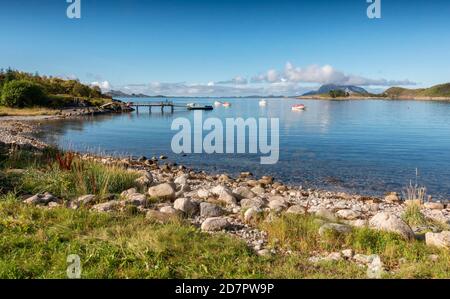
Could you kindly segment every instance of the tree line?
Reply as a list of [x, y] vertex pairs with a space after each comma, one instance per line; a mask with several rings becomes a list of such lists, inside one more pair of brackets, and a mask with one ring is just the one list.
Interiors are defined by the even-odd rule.
[[32, 107], [36, 106], [47, 107], [59, 107], [84, 105], [93, 106], [104, 103], [109, 97], [103, 94], [101, 90], [98, 86], [88, 86], [79, 82], [79, 80], [65, 80], [60, 78], [48, 76], [41, 76], [37, 73], [33, 74], [19, 71], [9, 68], [6, 70], [0, 68], [0, 105], [16, 108]]

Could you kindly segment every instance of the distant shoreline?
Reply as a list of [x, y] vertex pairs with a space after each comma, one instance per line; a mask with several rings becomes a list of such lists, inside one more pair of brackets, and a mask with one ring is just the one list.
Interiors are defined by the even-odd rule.
[[450, 101], [450, 97], [376, 97], [370, 96], [366, 97], [362, 96], [337, 97], [335, 98], [328, 96], [316, 96], [312, 95], [314, 96], [300, 96], [295, 98], [295, 99], [318, 100], [391, 100], [389, 101], [399, 100], [403, 101], [406, 100], [429, 101]]

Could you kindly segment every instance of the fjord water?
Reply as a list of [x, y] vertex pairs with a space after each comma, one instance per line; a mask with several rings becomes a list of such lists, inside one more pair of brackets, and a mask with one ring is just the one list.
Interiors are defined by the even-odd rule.
[[[370, 195], [382, 195], [388, 191], [400, 191], [412, 180], [415, 184], [417, 167], [419, 171], [419, 183], [426, 186], [433, 198], [447, 199], [450, 194], [450, 102], [424, 101], [363, 100], [333, 101], [283, 99], [269, 99], [266, 107], [259, 107], [259, 99], [250, 99], [220, 99], [233, 103], [231, 108], [217, 107], [214, 111], [204, 112], [203, 117], [216, 117], [222, 119], [238, 117], [264, 117], [280, 119], [280, 159], [276, 165], [260, 165], [260, 155], [206, 154], [177, 155], [172, 153], [171, 140], [176, 132], [171, 130], [172, 121], [177, 117], [184, 117], [193, 120], [193, 113], [179, 108], [172, 114], [167, 111], [163, 114], [155, 107], [150, 115], [147, 108], [141, 108], [138, 113], [89, 117], [79, 119], [51, 121], [46, 124], [45, 139], [67, 149], [105, 153], [115, 155], [152, 156], [167, 155], [171, 161], [197, 169], [217, 173], [225, 172], [233, 175], [243, 171], [252, 171], [256, 176], [271, 175], [284, 182], [297, 185], [360, 193]], [[172, 99], [175, 103], [186, 104], [192, 102], [212, 105], [216, 99]], [[301, 112], [291, 111], [292, 104], [304, 103], [308, 110]], [[166, 99], [140, 99], [134, 101], [161, 101]]]

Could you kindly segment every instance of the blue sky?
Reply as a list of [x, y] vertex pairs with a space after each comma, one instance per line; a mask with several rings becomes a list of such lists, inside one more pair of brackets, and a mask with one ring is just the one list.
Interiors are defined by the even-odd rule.
[[55, 76], [80, 78], [81, 82], [99, 84], [103, 87], [152, 94], [181, 95], [206, 95], [293, 94], [300, 93], [325, 83], [356, 84], [371, 89], [381, 89], [394, 85], [414, 86], [421, 87], [450, 81], [450, 1], [440, 0], [382, 0], [382, 18], [374, 20], [367, 17], [367, 0], [318, 0], [314, 1], [260, 0], [161, 0], [149, 1], [127, 0], [81, 0], [81, 19], [68, 19], [66, 15], [66, 0], [14, 1], [0, 0], [0, 66]]

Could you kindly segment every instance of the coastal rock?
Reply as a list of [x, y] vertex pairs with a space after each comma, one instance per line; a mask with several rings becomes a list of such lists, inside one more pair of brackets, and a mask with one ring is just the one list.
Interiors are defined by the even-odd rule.
[[255, 186], [257, 187], [253, 187], [251, 190], [254, 194], [261, 195], [265, 193], [265, 189], [259, 186]]
[[202, 223], [201, 228], [204, 232], [205, 231], [211, 232], [224, 230], [230, 227], [230, 224], [227, 218], [216, 217], [212, 217], [207, 219]]
[[284, 196], [274, 195], [276, 196], [272, 196], [268, 198], [269, 202], [274, 201], [279, 201], [286, 202], [286, 198], [282, 197]]
[[345, 210], [340, 210], [336, 212], [336, 216], [339, 218], [347, 220], [354, 220], [360, 217], [361, 215], [361, 213], [355, 211], [350, 209], [343, 209]]
[[148, 202], [146, 195], [138, 193], [134, 193], [127, 196], [125, 203], [126, 204], [137, 206], [147, 206]]
[[330, 233], [346, 234], [350, 233], [352, 230], [352, 228], [350, 226], [342, 224], [334, 223], [326, 223], [322, 225], [319, 230], [319, 235], [322, 236], [326, 235], [326, 234], [332, 232]]
[[439, 202], [425, 202], [423, 206], [428, 209], [433, 210], [443, 210], [444, 208], [444, 204], [443, 204]]
[[426, 243], [429, 246], [434, 246], [440, 248], [450, 248], [450, 231], [444, 231], [440, 233], [432, 233], [430, 232], [426, 233], [425, 237]]
[[85, 196], [81, 196], [74, 200], [70, 202], [69, 207], [72, 209], [77, 209], [81, 207], [82, 206], [93, 204], [96, 198], [96, 196], [94, 195], [83, 195]]
[[371, 255], [355, 254], [352, 259], [361, 264], [369, 264], [373, 262], [378, 256], [379, 255]]
[[288, 214], [304, 215], [306, 212], [306, 208], [300, 205], [294, 205], [290, 207], [286, 212]]
[[235, 197], [231, 191], [228, 188], [221, 185], [219, 185], [210, 190], [212, 193], [218, 196], [218, 200], [219, 200], [225, 203], [234, 205], [237, 204], [237, 201]]
[[287, 205], [285, 200], [277, 199], [269, 202], [268, 207], [272, 210], [276, 212], [280, 212], [286, 209], [287, 209]]
[[187, 185], [188, 183], [189, 176], [188, 174], [184, 174], [182, 175], [177, 177], [174, 181], [175, 184], [180, 185]]
[[150, 221], [162, 224], [165, 224], [175, 220], [178, 219], [178, 215], [176, 214], [167, 213], [159, 211], [153, 210], [149, 210], [146, 215], [146, 219], [150, 220]]
[[176, 209], [171, 206], [167, 206], [160, 208], [159, 212], [173, 215], [179, 215], [180, 213], [180, 211]]
[[239, 187], [233, 190], [234, 195], [235, 194], [238, 195], [238, 196], [240, 199], [245, 198], [251, 199], [255, 197], [256, 196], [249, 188], [245, 187]]
[[269, 176], [264, 176], [259, 180], [258, 181], [259, 183], [265, 185], [269, 185], [273, 183], [274, 179], [273, 177]]
[[137, 189], [136, 188], [132, 188], [127, 190], [126, 190], [121, 193], [120, 196], [125, 199], [130, 195], [137, 193]]
[[174, 208], [181, 211], [185, 213], [189, 216], [193, 216], [197, 214], [199, 210], [199, 209], [198, 205], [187, 198], [178, 198], [174, 203]]
[[111, 211], [115, 209], [120, 205], [119, 201], [114, 200], [108, 202], [95, 205], [91, 208], [91, 210], [99, 212], [107, 212]]
[[201, 199], [207, 199], [212, 195], [211, 192], [205, 189], [201, 189], [197, 190], [197, 197]]
[[43, 194], [38, 194], [24, 200], [24, 203], [31, 205], [46, 205], [51, 202], [57, 202], [59, 201], [56, 197], [51, 194], [47, 192]]
[[137, 180], [136, 178], [135, 182], [140, 188], [146, 188], [150, 186], [153, 182], [153, 177], [151, 173], [147, 171], [143, 170], [144, 171], [139, 171], [139, 175], [140, 173], [141, 175]]
[[242, 199], [240, 203], [242, 209], [246, 210], [247, 209], [254, 207], [261, 209], [262, 208], [265, 206], [265, 201], [259, 198], [255, 198], [251, 199], [245, 198], [246, 199]]
[[350, 220], [346, 221], [346, 223], [354, 227], [366, 227], [368, 224], [367, 220], [359, 219], [355, 219], [357, 220]]
[[218, 181], [221, 183], [227, 183], [232, 180], [231, 179], [228, 175], [224, 174], [223, 174], [219, 176]]
[[384, 200], [386, 201], [384, 202], [393, 203], [399, 203], [400, 201], [400, 199], [397, 193], [396, 192], [392, 192], [386, 196]]
[[329, 210], [324, 208], [319, 208], [315, 213], [316, 216], [320, 218], [334, 222], [338, 221], [337, 220], [337, 219], [333, 213]]
[[256, 220], [257, 220], [258, 216], [261, 214], [262, 210], [256, 207], [253, 207], [249, 209], [244, 213], [244, 220], [246, 223], [250, 223]]
[[224, 210], [219, 206], [215, 204], [204, 202], [200, 204], [200, 216], [207, 218], [218, 217], [224, 215]]
[[380, 212], [370, 219], [369, 226], [374, 229], [391, 232], [397, 233], [401, 235], [407, 239], [414, 239], [414, 234], [411, 228], [399, 217], [391, 213], [385, 212]]
[[87, 195], [85, 195], [77, 198], [76, 201], [78, 203], [82, 205], [87, 205], [92, 204], [95, 200], [96, 196], [91, 194]]
[[149, 188], [148, 193], [151, 197], [154, 197], [165, 200], [173, 200], [175, 197], [176, 190], [173, 184], [165, 183], [152, 187]]
[[343, 257], [347, 259], [351, 259], [353, 256], [353, 250], [351, 249], [344, 249], [346, 250], [342, 250], [341, 253]]

